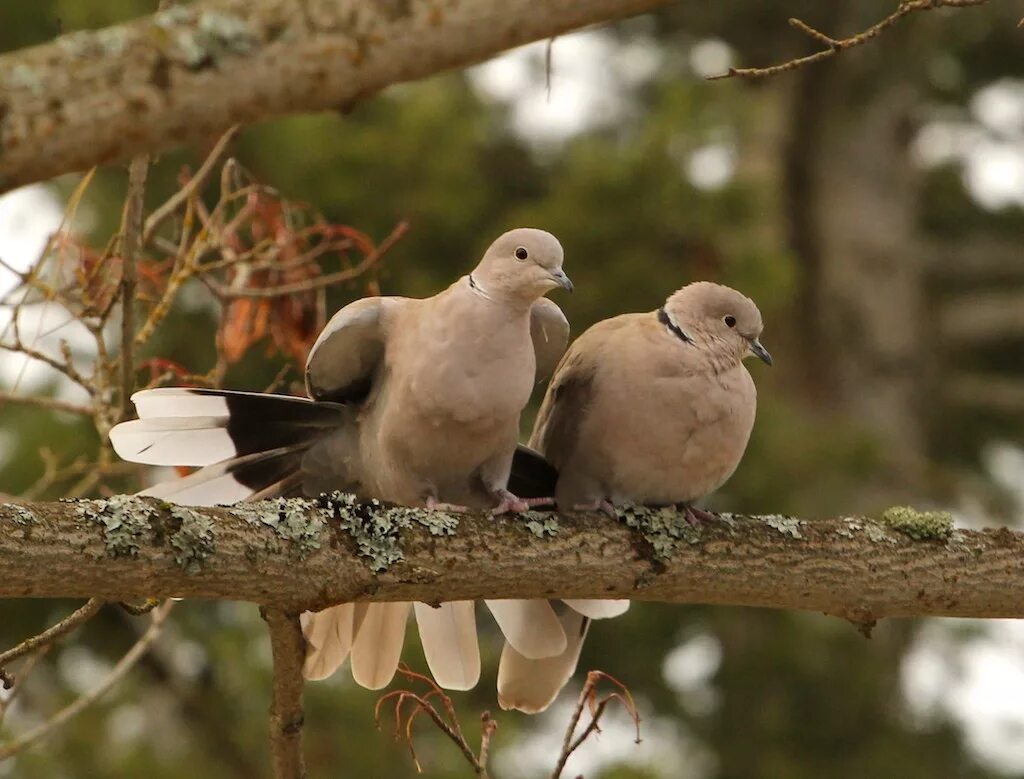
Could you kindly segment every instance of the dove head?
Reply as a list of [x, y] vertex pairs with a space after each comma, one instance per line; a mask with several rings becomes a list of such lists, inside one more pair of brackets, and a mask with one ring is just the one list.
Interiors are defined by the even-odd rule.
[[761, 313], [753, 301], [737, 291], [728, 287], [708, 282], [695, 282], [682, 288], [669, 297], [663, 308], [665, 324], [679, 337], [741, 360], [754, 355], [769, 365], [773, 364], [771, 355], [760, 343], [759, 338], [763, 328]]
[[562, 269], [563, 251], [559, 241], [551, 234], [542, 230], [527, 228], [518, 228], [505, 233], [492, 243], [470, 276], [471, 284], [485, 296], [530, 303], [556, 287], [561, 287], [571, 292], [574, 286]]

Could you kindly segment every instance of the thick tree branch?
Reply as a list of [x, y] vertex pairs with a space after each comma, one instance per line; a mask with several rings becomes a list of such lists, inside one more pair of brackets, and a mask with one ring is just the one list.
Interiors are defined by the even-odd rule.
[[0, 597], [95, 597], [110, 601], [169, 596], [250, 601], [290, 612], [351, 600], [408, 600], [430, 602], [479, 598], [620, 597], [645, 600], [804, 609], [838, 615], [865, 624], [886, 616], [1024, 617], [1024, 534], [1005, 529], [951, 530], [937, 517], [893, 516], [901, 527], [856, 517], [806, 522], [780, 517], [725, 517], [693, 528], [677, 512], [632, 510], [619, 520], [592, 513], [498, 518], [354, 504], [344, 496], [332, 501], [270, 501], [233, 507], [190, 509], [138, 498], [29, 504], [0, 504]]
[[388, 85], [479, 62], [503, 50], [589, 25], [637, 14], [665, 4], [668, 0], [462, 0], [442, 4], [427, 0], [201, 0], [188, 6], [176, 6], [126, 25], [64, 35], [52, 43], [0, 56], [0, 191], [67, 172], [218, 135], [234, 125], [301, 111], [344, 110]]

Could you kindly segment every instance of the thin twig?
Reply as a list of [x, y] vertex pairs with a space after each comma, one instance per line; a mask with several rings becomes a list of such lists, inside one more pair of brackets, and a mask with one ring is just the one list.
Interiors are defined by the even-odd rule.
[[488, 770], [487, 766], [491, 741], [492, 737], [498, 726], [496, 721], [491, 715], [489, 711], [484, 711], [481, 716], [481, 743], [479, 751], [478, 761], [480, 766], [479, 774], [486, 778]]
[[0, 407], [6, 404], [23, 405], [76, 414], [93, 415], [93, 408], [49, 397], [24, 395], [0, 392]]
[[152, 620], [147, 630], [119, 661], [103, 680], [94, 688], [80, 697], [48, 719], [22, 736], [0, 747], [0, 761], [10, 758], [44, 738], [88, 707], [108, 691], [127, 674], [142, 657], [158, 636], [163, 623], [174, 605], [174, 601], [167, 601], [152, 613]]
[[210, 279], [204, 279], [217, 296], [223, 298], [251, 297], [256, 298], [273, 298], [323, 288], [353, 280], [373, 268], [394, 245], [409, 229], [408, 223], [403, 221], [399, 223], [385, 239], [372, 251], [353, 267], [322, 276], [314, 277], [303, 281], [266, 288], [252, 287], [229, 288]]
[[160, 605], [161, 601], [154, 598], [150, 598], [138, 605], [123, 601], [118, 602], [118, 605], [128, 614], [132, 616], [141, 616], [150, 612]]
[[[640, 716], [631, 694], [626, 686], [613, 677], [601, 671], [594, 670], [589, 672], [566, 730], [563, 741], [563, 746], [555, 768], [551, 775], [551, 779], [560, 779], [569, 758], [594, 732], [600, 732], [599, 722], [611, 701], [618, 701], [632, 718], [636, 727], [636, 743], [640, 743]], [[608, 680], [622, 691], [611, 693], [597, 701], [597, 685], [602, 680]], [[584, 709], [589, 704], [591, 717], [590, 721], [579, 736], [573, 739]]]
[[[426, 713], [438, 728], [458, 747], [477, 775], [484, 779], [488, 779], [486, 760], [491, 735], [496, 728], [496, 724], [487, 713], [483, 726], [480, 758], [475, 754], [462, 733], [451, 698], [429, 677], [415, 672], [401, 663], [397, 671], [411, 680], [423, 682], [432, 689], [425, 695], [421, 696], [408, 690], [396, 690], [381, 696], [375, 707], [374, 716], [376, 725], [380, 729], [380, 710], [385, 702], [395, 698], [395, 734], [398, 739], [404, 738], [408, 746], [417, 771], [421, 770], [412, 739], [412, 725], [420, 711]], [[440, 699], [450, 721], [446, 722], [429, 699], [436, 696]], [[405, 701], [412, 701], [416, 704], [402, 728], [402, 710]]]
[[302, 695], [304, 682], [302, 672], [305, 653], [305, 642], [297, 615], [272, 608], [261, 608], [260, 612], [269, 627], [273, 664], [273, 685], [269, 732], [275, 779], [305, 779], [305, 769], [302, 747], [302, 730], [304, 722]]
[[148, 245], [156, 230], [185, 202], [204, 185], [218, 164], [229, 145], [237, 135], [241, 126], [235, 125], [227, 130], [219, 139], [194, 176], [170, 198], [147, 218], [142, 233], [142, 245]]
[[[6, 696], [0, 698], [0, 725], [4, 718], [23, 689], [32, 672], [50, 649], [50, 645], [42, 647], [34, 653], [29, 655], [21, 665], [16, 678], [4, 673], [0, 668], [0, 673], [6, 680], [3, 686], [6, 691]], [[6, 681], [12, 682], [9, 686]]]
[[104, 604], [103, 600], [93, 597], [77, 610], [67, 617], [39, 634], [23, 641], [14, 647], [0, 654], [0, 669], [10, 662], [31, 652], [43, 646], [51, 644], [61, 637], [70, 632], [94, 616]]
[[129, 168], [129, 180], [124, 212], [121, 235], [122, 274], [121, 289], [122, 316], [121, 353], [120, 359], [121, 371], [121, 421], [131, 418], [133, 410], [130, 398], [134, 390], [135, 378], [134, 352], [135, 336], [135, 303], [138, 272], [137, 265], [142, 245], [142, 221], [144, 202], [145, 182], [148, 171], [149, 161], [148, 154], [134, 157]]
[[896, 10], [874, 25], [863, 31], [847, 38], [835, 39], [812, 27], [801, 20], [794, 18], [788, 20], [790, 25], [827, 47], [810, 55], [794, 59], [772, 66], [760, 68], [731, 68], [725, 73], [707, 76], [707, 80], [717, 80], [735, 77], [758, 79], [774, 76], [834, 57], [838, 52], [865, 44], [895, 24], [904, 17], [914, 12], [931, 10], [941, 7], [967, 7], [984, 5], [988, 0], [904, 0]]

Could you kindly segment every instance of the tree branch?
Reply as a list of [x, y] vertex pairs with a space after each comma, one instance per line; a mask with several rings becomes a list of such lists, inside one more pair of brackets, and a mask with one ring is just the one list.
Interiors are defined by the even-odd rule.
[[443, 601], [486, 598], [621, 597], [642, 600], [802, 609], [838, 615], [862, 624], [888, 616], [1024, 617], [1024, 534], [1007, 529], [951, 530], [941, 516], [892, 511], [890, 524], [859, 518], [802, 521], [781, 517], [728, 516], [693, 527], [674, 511], [631, 510], [618, 520], [592, 513], [497, 518], [355, 504], [346, 495], [318, 501], [280, 500], [226, 507], [188, 509], [153, 500], [118, 496], [109, 500], [0, 505], [0, 597], [98, 597], [110, 602], [170, 596], [251, 601], [292, 613], [344, 601]]
[[142, 237], [145, 185], [149, 164], [148, 155], [141, 154], [132, 159], [129, 169], [128, 190], [124, 209], [121, 234], [122, 276], [121, 284], [122, 328], [120, 364], [121, 370], [120, 403], [121, 407], [120, 420], [125, 421], [132, 418], [134, 411], [130, 398], [135, 388], [134, 338], [136, 330], [135, 318], [138, 272], [137, 264], [142, 247]]
[[174, 604], [169, 601], [153, 611], [151, 622], [147, 630], [119, 661], [96, 687], [81, 696], [49, 718], [18, 738], [0, 746], [0, 762], [12, 757], [45, 737], [77, 715], [101, 697], [126, 675], [144, 655], [159, 634], [163, 623]]
[[300, 627], [298, 615], [271, 608], [263, 608], [260, 613], [269, 626], [273, 665], [273, 683], [269, 730], [275, 779], [304, 779], [306, 775], [301, 740], [304, 717], [302, 698], [303, 682], [302, 670], [305, 654], [305, 641]]
[[983, 5], [988, 0], [903, 0], [894, 11], [877, 23], [863, 31], [846, 38], [836, 39], [814, 28], [796, 17], [788, 20], [790, 25], [825, 47], [813, 54], [789, 60], [779, 64], [766, 67], [738, 68], [730, 68], [725, 73], [707, 76], [707, 80], [717, 80], [736, 77], [751, 79], [761, 79], [798, 69], [830, 58], [842, 51], [864, 45], [887, 30], [907, 15], [919, 11], [927, 11], [942, 7], [956, 7], [960, 8]]
[[218, 135], [233, 125], [303, 111], [344, 110], [387, 86], [482, 61], [506, 49], [583, 27], [649, 11], [669, 0], [469, 0], [441, 5], [430, 0], [323, 0], [315, 4], [284, 0], [202, 0], [187, 6], [176, 6], [124, 25], [64, 35], [51, 43], [0, 56], [0, 191], [67, 172]]

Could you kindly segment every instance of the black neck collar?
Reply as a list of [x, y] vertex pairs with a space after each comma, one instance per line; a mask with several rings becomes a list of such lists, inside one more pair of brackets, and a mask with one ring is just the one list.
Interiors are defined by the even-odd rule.
[[675, 336], [685, 343], [690, 344], [694, 343], [693, 339], [673, 320], [667, 312], [664, 307], [658, 309], [658, 321], [662, 324]]

